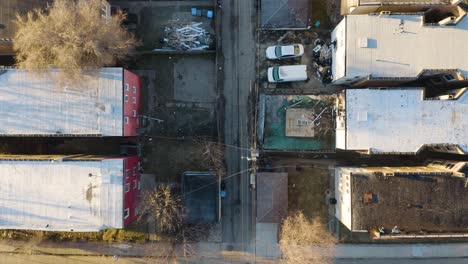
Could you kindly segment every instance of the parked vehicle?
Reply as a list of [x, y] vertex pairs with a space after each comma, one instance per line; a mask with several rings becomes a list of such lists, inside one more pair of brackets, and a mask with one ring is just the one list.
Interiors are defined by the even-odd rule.
[[277, 66], [268, 68], [268, 81], [273, 83], [280, 82], [286, 82], [303, 81], [308, 80], [307, 70], [307, 66], [305, 65], [292, 65], [288, 66]]
[[284, 59], [300, 57], [304, 54], [304, 49], [303, 45], [299, 44], [293, 44], [291, 45], [285, 45], [271, 46], [266, 49], [266, 55], [267, 59], [272, 59], [270, 60], [279, 59]]

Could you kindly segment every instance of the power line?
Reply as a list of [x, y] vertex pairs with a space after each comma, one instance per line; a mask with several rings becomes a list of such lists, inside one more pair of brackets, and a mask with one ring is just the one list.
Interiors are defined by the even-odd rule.
[[174, 137], [156, 136], [148, 135], [144, 137], [163, 139], [176, 140], [186, 140], [203, 142], [212, 143], [220, 145], [227, 147], [239, 149], [243, 150], [247, 150], [251, 151], [253, 149], [249, 148], [244, 148], [232, 145], [220, 143], [219, 142], [206, 140], [192, 137]]
[[[200, 187], [185, 194], [183, 196], [187, 195], [200, 190], [207, 187], [211, 185], [219, 182], [220, 180], [216, 180], [212, 182]], [[228, 179], [235, 176], [249, 171], [253, 169], [251, 168], [241, 171], [235, 173], [225, 177], [222, 179], [221, 180]], [[274, 167], [259, 167], [257, 168], [267, 169], [271, 169], [290, 168], [295, 168], [298, 166], [278, 166]], [[327, 170], [329, 169], [322, 168], [315, 165], [311, 166], [301, 166], [299, 167], [308, 168], [315, 168], [320, 169]]]
[[[185, 196], [194, 192], [198, 191], [211, 185], [219, 182], [219, 180], [216, 180], [210, 183], [200, 187], [185, 194], [182, 196]], [[247, 172], [251, 170], [251, 168], [244, 170], [230, 175], [223, 178], [222, 180], [230, 178], [243, 173]]]

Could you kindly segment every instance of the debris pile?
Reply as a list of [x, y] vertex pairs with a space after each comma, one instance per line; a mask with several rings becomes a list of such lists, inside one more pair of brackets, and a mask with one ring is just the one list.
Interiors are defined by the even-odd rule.
[[165, 27], [164, 33], [165, 38], [162, 41], [169, 47], [178, 50], [184, 51], [188, 51], [208, 49], [213, 42], [212, 35], [200, 26], [204, 23], [200, 23], [174, 22]]
[[316, 70], [316, 77], [322, 80], [324, 84], [330, 83], [332, 80], [331, 66], [332, 62], [331, 54], [332, 54], [332, 44], [328, 45], [326, 42], [319, 38], [314, 40], [313, 57], [314, 61], [313, 65]]

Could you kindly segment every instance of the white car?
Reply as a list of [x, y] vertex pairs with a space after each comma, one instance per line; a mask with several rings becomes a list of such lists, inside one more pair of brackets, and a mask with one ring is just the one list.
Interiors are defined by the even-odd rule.
[[303, 45], [299, 44], [291, 44], [293, 45], [288, 45], [280, 46], [282, 45], [275, 46], [271, 46], [266, 49], [266, 55], [267, 59], [283, 59], [301, 57], [304, 53], [304, 49]]
[[308, 80], [307, 70], [307, 66], [305, 65], [292, 65], [288, 66], [277, 66], [268, 68], [268, 72], [267, 73], [268, 77], [268, 81], [272, 83], [283, 82], [305, 81]]

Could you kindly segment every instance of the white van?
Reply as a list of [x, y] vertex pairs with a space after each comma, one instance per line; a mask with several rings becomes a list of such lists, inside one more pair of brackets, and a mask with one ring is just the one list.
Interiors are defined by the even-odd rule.
[[273, 83], [280, 82], [286, 82], [303, 81], [308, 80], [307, 70], [307, 66], [305, 65], [293, 65], [289, 66], [277, 66], [268, 68], [268, 81]]

